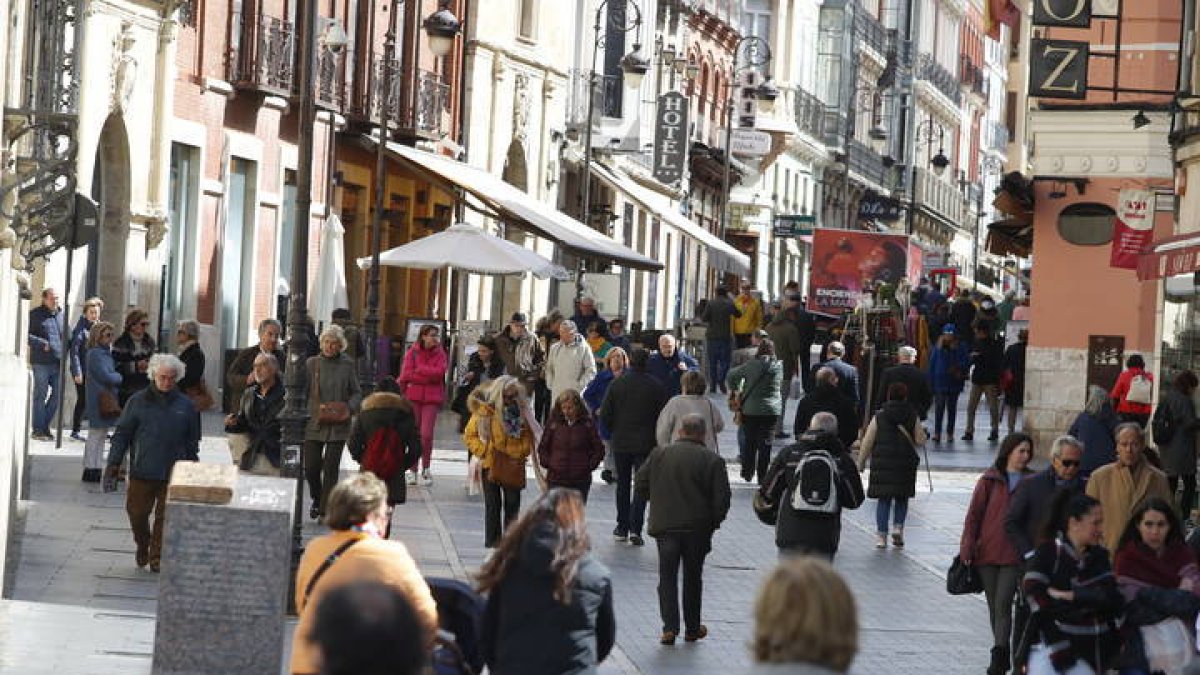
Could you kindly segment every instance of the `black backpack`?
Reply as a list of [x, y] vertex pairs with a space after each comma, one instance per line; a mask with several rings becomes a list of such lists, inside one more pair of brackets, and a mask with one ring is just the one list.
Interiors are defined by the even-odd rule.
[[1162, 444], [1170, 442], [1175, 432], [1175, 424], [1170, 412], [1169, 407], [1166, 400], [1162, 400], [1159, 404], [1154, 413], [1151, 422], [1151, 427], [1154, 439], [1157, 444]]
[[802, 456], [796, 466], [791, 483], [791, 493], [786, 500], [792, 511], [810, 514], [837, 514], [840, 509], [838, 484], [840, 475], [835, 458], [829, 451], [822, 449], [811, 449]]

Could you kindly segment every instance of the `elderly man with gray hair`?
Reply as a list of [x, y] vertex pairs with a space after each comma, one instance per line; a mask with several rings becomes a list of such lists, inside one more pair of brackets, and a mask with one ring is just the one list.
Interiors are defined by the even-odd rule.
[[776, 543], [781, 556], [805, 554], [816, 555], [832, 560], [837, 551], [840, 541], [842, 509], [857, 509], [864, 500], [864, 491], [857, 465], [838, 438], [839, 420], [833, 413], [821, 411], [812, 415], [807, 431], [797, 437], [797, 442], [781, 451], [771, 464], [765, 481], [755, 496], [753, 504], [756, 514], [763, 522], [776, 528]]
[[818, 371], [822, 367], [830, 368], [837, 376], [837, 383], [838, 387], [854, 405], [856, 409], [860, 406], [859, 379], [857, 368], [844, 360], [846, 349], [843, 343], [835, 340], [828, 343], [826, 349], [829, 359], [815, 367]]
[[675, 443], [655, 449], [637, 472], [634, 492], [651, 503], [648, 533], [657, 540], [659, 563], [658, 593], [662, 625], [661, 644], [673, 645], [680, 631], [678, 576], [681, 563], [683, 570], [683, 624], [685, 641], [694, 642], [707, 636], [708, 629], [701, 621], [703, 563], [711, 545], [713, 533], [725, 519], [731, 503], [731, 492], [724, 460], [704, 445], [707, 423], [701, 415], [689, 414], [682, 418]]
[[[177, 384], [186, 374], [185, 364], [173, 354], [155, 354], [149, 359], [148, 372], [151, 385], [129, 397], [113, 432], [107, 463], [105, 490], [115, 489], [115, 482], [126, 454], [130, 455], [126, 508], [136, 546], [135, 558], [138, 567], [149, 565], [152, 571], [159, 572], [167, 488], [173, 465], [180, 460], [197, 461], [201, 433], [199, 415], [191, 400], [178, 389]], [[154, 516], [153, 528], [150, 523], [151, 512]]]
[[933, 394], [927, 374], [915, 365], [918, 354], [917, 348], [907, 345], [898, 348], [897, 359], [897, 365], [889, 367], [882, 372], [879, 391], [886, 392], [890, 384], [899, 382], [906, 385], [908, 393], [908, 401], [916, 411], [922, 420], [926, 419], [933, 400]]

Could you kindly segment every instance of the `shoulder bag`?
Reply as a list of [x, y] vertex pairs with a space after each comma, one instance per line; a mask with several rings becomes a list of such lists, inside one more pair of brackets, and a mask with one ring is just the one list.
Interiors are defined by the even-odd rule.
[[969, 565], [963, 562], [960, 557], [956, 555], [953, 560], [946, 578], [946, 588], [948, 593], [954, 595], [977, 594], [984, 590], [982, 579], [973, 565]]
[[491, 452], [492, 456], [492, 464], [488, 474], [489, 481], [502, 487], [521, 490], [525, 487], [526, 481], [525, 462], [514, 458], [500, 450], [493, 448]]
[[109, 391], [103, 389], [99, 392], [98, 399], [98, 411], [101, 417], [106, 418], [112, 418], [119, 417], [122, 412], [122, 408], [117, 397]]
[[326, 571], [351, 547], [363, 539], [363, 537], [357, 537], [344, 543], [325, 559], [312, 576], [305, 588], [304, 598], [306, 602], [311, 596], [317, 582]]
[[202, 412], [210, 409], [215, 405], [215, 401], [208, 388], [205, 380], [201, 379], [198, 383], [187, 388], [183, 392], [193, 403], [198, 411]]
[[348, 404], [340, 401], [326, 402], [320, 402], [320, 389], [319, 385], [321, 368], [321, 362], [317, 361], [314, 365], [314, 390], [311, 395], [319, 402], [317, 422], [321, 425], [341, 425], [350, 420], [350, 410]]
[[729, 395], [728, 403], [730, 410], [734, 412], [734, 423], [739, 426], [743, 423], [743, 417], [742, 406], [745, 400], [749, 395], [766, 376], [769, 373], [765, 369], [754, 382], [748, 387], [740, 391], [732, 391]]

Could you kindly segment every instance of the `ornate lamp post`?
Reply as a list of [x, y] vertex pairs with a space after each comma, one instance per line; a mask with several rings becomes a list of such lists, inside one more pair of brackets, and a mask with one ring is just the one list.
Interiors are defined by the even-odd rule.
[[[723, 177], [722, 184], [722, 205], [720, 223], [720, 237], [725, 238], [729, 217], [731, 162], [731, 149], [733, 125], [733, 88], [740, 72], [770, 64], [772, 57], [768, 42], [756, 36], [745, 36], [739, 40], [733, 51], [734, 58], [730, 73], [726, 104], [726, 120]], [[755, 96], [764, 112], [768, 112], [779, 92], [769, 77], [755, 90]], [[741, 57], [745, 51], [745, 59]]]

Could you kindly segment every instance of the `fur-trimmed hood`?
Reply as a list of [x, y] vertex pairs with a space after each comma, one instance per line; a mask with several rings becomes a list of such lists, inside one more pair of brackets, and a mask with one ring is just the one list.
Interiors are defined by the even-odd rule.
[[389, 392], [375, 392], [366, 397], [362, 404], [362, 412], [378, 409], [397, 409], [412, 414], [413, 410], [412, 403], [407, 399], [401, 395]]

